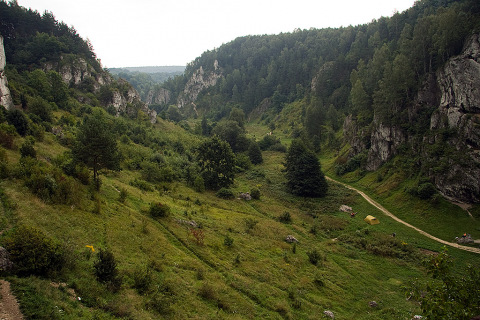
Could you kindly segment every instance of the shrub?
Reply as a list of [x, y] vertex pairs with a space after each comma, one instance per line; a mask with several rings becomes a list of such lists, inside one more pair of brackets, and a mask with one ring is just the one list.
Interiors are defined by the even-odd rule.
[[127, 190], [124, 188], [123, 187], [120, 191], [118, 201], [121, 203], [125, 203], [126, 199], [128, 195], [128, 194]]
[[130, 185], [144, 191], [150, 192], [154, 190], [154, 188], [147, 182], [143, 180], [137, 179], [135, 179], [129, 182]]
[[14, 142], [14, 138], [18, 135], [14, 126], [13, 125], [9, 125], [5, 123], [1, 123], [0, 126], [0, 145], [8, 149], [13, 149], [15, 146]]
[[222, 188], [216, 192], [216, 196], [223, 199], [234, 199], [235, 197], [233, 191], [227, 188]]
[[278, 217], [278, 221], [279, 221], [283, 223], [291, 223], [291, 216], [289, 212], [285, 212], [283, 213]]
[[23, 111], [16, 109], [12, 109], [14, 110], [9, 110], [6, 117], [9, 124], [13, 125], [18, 133], [22, 136], [24, 136], [28, 133], [29, 129], [29, 122], [27, 117]]
[[205, 191], [205, 185], [204, 180], [202, 176], [198, 175], [195, 179], [193, 185], [195, 191], [200, 193]]
[[8, 160], [6, 152], [4, 149], [0, 147], [0, 179], [2, 179], [7, 178], [10, 174], [8, 164]]
[[133, 287], [137, 290], [138, 293], [142, 295], [146, 293], [150, 290], [150, 287], [152, 282], [152, 278], [151, 269], [149, 268], [142, 268], [144, 269], [139, 269], [134, 272], [133, 277], [134, 283]]
[[244, 171], [249, 169], [252, 167], [252, 163], [247, 155], [243, 154], [236, 154], [235, 161], [235, 163], [237, 167], [237, 171]]
[[307, 253], [309, 260], [313, 265], [317, 265], [320, 260], [322, 260], [322, 255], [315, 249], [311, 251], [308, 251]]
[[20, 151], [21, 157], [27, 157], [36, 158], [36, 151], [33, 146], [34, 146], [35, 141], [33, 137], [27, 137], [24, 142], [20, 148]]
[[257, 188], [255, 187], [251, 189], [250, 194], [252, 198], [252, 199], [259, 200], [261, 195], [260, 190]]
[[118, 274], [117, 264], [113, 254], [110, 250], [106, 249], [104, 250], [100, 248], [97, 255], [97, 259], [94, 264], [95, 275], [98, 281], [109, 285], [109, 287], [115, 291], [119, 289], [121, 285], [121, 279]]
[[224, 245], [228, 247], [229, 247], [233, 246], [234, 240], [233, 238], [228, 235], [227, 235], [224, 240]]
[[285, 153], [287, 152], [287, 147], [284, 145], [280, 143], [277, 143], [273, 145], [269, 148], [269, 150], [274, 151]]
[[52, 272], [61, 270], [64, 264], [64, 258], [63, 251], [58, 243], [51, 238], [47, 236], [41, 231], [32, 227], [21, 226], [16, 229], [4, 239], [4, 245], [10, 255], [10, 258], [14, 264], [14, 270], [21, 275], [36, 275], [45, 276]]
[[419, 198], [425, 200], [430, 199], [436, 192], [436, 190], [433, 184], [429, 182], [425, 182], [427, 183], [423, 183], [418, 186], [417, 193]]
[[161, 202], [155, 202], [157, 203], [152, 203], [150, 206], [149, 213], [152, 217], [157, 218], [167, 217], [170, 213], [170, 208], [168, 205], [160, 203]]
[[246, 228], [246, 232], [250, 232], [256, 225], [257, 223], [258, 225], [258, 220], [252, 219], [254, 218], [247, 218], [244, 220]]

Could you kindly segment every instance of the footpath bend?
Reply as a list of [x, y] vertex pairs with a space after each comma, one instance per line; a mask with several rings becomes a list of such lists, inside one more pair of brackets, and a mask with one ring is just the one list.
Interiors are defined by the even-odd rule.
[[378, 209], [386, 215], [390, 217], [396, 221], [403, 224], [408, 227], [413, 229], [425, 236], [440, 243], [459, 249], [475, 253], [480, 254], [480, 248], [470, 247], [451, 242], [446, 241], [432, 235], [404, 221], [397, 217], [378, 203], [363, 192], [351, 186], [341, 182], [335, 180], [329, 177], [325, 176], [327, 180], [340, 184], [347, 188], [356, 192], [362, 196], [365, 200]]

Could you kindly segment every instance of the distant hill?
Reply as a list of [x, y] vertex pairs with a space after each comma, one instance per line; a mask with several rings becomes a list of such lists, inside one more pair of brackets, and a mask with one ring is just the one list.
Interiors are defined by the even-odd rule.
[[186, 67], [184, 66], [144, 66], [140, 67], [132, 67], [112, 68], [108, 68], [109, 71], [113, 74], [118, 74], [124, 72], [134, 72], [154, 74], [157, 73], [180, 73], [180, 74], [184, 72]]
[[107, 68], [108, 70], [115, 78], [122, 78], [126, 80], [139, 92], [141, 99], [151, 105], [156, 99], [165, 100], [161, 97], [158, 98], [158, 86], [162, 84], [166, 81], [175, 77], [183, 74], [185, 70], [186, 66], [146, 66], [142, 67]]

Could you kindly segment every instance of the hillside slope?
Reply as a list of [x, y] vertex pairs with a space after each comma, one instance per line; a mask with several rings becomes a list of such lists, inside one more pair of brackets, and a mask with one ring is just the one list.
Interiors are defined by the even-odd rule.
[[[90, 47], [72, 30], [49, 14], [40, 15], [11, 3], [0, 1], [0, 14], [10, 23], [0, 24], [5, 38], [6, 69], [13, 105], [0, 110], [0, 277], [9, 282], [26, 319], [314, 319], [333, 313], [336, 319], [408, 319], [423, 312], [416, 298], [405, 299], [405, 293], [438, 282], [432, 281], [422, 260], [442, 257], [442, 245], [387, 217], [354, 192], [331, 183], [324, 198], [303, 198], [287, 193], [284, 169], [285, 153], [295, 131], [300, 134], [303, 100], [282, 103], [282, 108], [268, 124], [248, 121], [240, 108], [226, 108], [220, 112], [228, 119], [213, 123], [207, 119], [186, 119], [170, 107], [164, 120], [148, 109], [128, 83], [114, 80], [102, 69]], [[479, 221], [461, 215], [462, 210], [440, 199], [424, 201], [388, 187], [389, 195], [416, 210], [438, 211], [445, 222], [432, 224], [427, 213], [418, 222], [432, 234], [448, 241], [465, 230], [480, 238]], [[480, 255], [453, 249], [448, 253], [457, 260], [450, 265], [460, 280], [469, 264], [479, 265]], [[217, 159], [201, 158], [200, 148], [221, 155], [220, 164], [224, 165], [228, 156], [229, 172], [209, 172], [204, 165]], [[207, 178], [222, 178], [225, 173], [231, 178], [221, 190], [208, 190]], [[449, 302], [466, 317], [478, 314], [478, 304], [465, 308]], [[395, 181], [395, 172], [376, 182], [381, 188]], [[375, 215], [381, 223], [373, 226], [362, 220], [368, 215]], [[204, 70], [196, 73], [196, 80], [216, 78]], [[335, 170], [331, 157], [324, 161], [324, 169], [330, 173]], [[249, 156], [253, 145], [260, 152], [261, 160]], [[338, 210], [342, 204], [352, 207], [356, 215]], [[254, 140], [273, 130], [275, 134], [259, 141]], [[358, 172], [349, 172], [343, 178], [353, 180]], [[216, 133], [226, 136], [227, 142], [209, 135]], [[171, 81], [180, 87], [184, 78]], [[200, 99], [209, 99], [207, 94], [198, 92]], [[23, 29], [25, 21], [31, 21], [29, 28]], [[200, 80], [191, 87], [201, 88]], [[373, 179], [369, 173], [362, 179]], [[248, 200], [247, 191], [254, 197]]]
[[478, 34], [480, 30], [480, 9], [477, 1], [424, 1], [416, 1], [412, 8], [388, 18], [382, 17], [368, 24], [337, 29], [303, 30], [277, 35], [241, 37], [214, 50], [206, 52], [188, 66], [184, 76], [166, 83], [163, 88], [169, 91], [167, 104], [175, 103], [185, 116], [206, 116], [214, 121], [226, 116], [231, 108], [239, 107], [252, 119], [260, 119], [267, 125], [276, 126], [280, 112], [290, 103], [301, 102], [302, 116], [294, 122], [295, 134], [324, 147], [332, 147], [332, 134], [341, 133], [335, 152], [339, 152], [347, 143], [351, 147], [337, 159], [339, 176], [358, 169], [374, 171], [398, 155], [403, 155], [412, 168], [409, 178], [432, 183], [443, 196], [460, 202], [475, 203], [480, 202], [480, 187], [478, 177], [479, 158], [478, 123], [479, 111]]

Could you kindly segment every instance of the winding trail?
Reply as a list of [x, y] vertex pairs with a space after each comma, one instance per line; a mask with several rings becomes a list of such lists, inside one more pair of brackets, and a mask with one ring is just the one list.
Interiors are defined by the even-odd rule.
[[10, 283], [4, 280], [0, 280], [0, 320], [23, 320], [24, 318], [20, 310], [19, 305], [17, 301], [13, 295], [10, 289]]
[[365, 200], [388, 216], [400, 223], [401, 223], [415, 230], [421, 234], [431, 239], [443, 244], [459, 249], [475, 253], [480, 254], [480, 249], [472, 247], [465, 246], [443, 240], [432, 235], [406, 222], [397, 217], [367, 195], [363, 192], [351, 186], [341, 182], [335, 180], [329, 177], [325, 176], [327, 180], [340, 184], [347, 188], [356, 192], [362, 196]]

